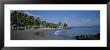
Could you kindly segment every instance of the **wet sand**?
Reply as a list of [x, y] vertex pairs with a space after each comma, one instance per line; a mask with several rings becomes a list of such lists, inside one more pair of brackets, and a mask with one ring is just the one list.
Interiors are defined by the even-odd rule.
[[40, 32], [44, 31], [48, 31], [57, 29], [59, 28], [41, 28], [37, 29], [33, 29], [21, 30], [15, 30], [11, 31], [11, 40], [63, 40], [63, 39], [58, 37], [57, 39], [55, 38], [46, 38], [42, 36], [36, 35], [36, 32], [38, 32], [42, 31]]

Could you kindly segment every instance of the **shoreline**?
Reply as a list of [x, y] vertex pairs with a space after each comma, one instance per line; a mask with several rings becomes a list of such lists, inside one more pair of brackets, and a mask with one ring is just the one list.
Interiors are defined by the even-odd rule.
[[45, 31], [59, 29], [57, 28], [44, 28], [46, 29], [42, 28], [38, 28], [40, 29], [31, 29], [21, 30], [17, 30], [11, 31], [11, 40], [57, 40], [55, 39], [59, 40], [63, 40], [64, 39], [65, 40], [67, 38], [58, 38], [60, 37], [54, 38], [55, 37], [49, 38], [45, 37], [37, 35], [36, 36], [36, 32], [40, 32]]
[[64, 29], [62, 28], [40, 28], [36, 29], [31, 29], [19, 30], [10, 30], [13, 31], [27, 31], [25, 30], [32, 31], [36, 32], [34, 31], [39, 32], [44, 31], [53, 30]]
[[[47, 31], [55, 30], [55, 31], [59, 29], [64, 29], [62, 28], [39, 28], [37, 29], [31, 29], [21, 30], [17, 30], [11, 31], [11, 40], [57, 40], [55, 39], [60, 40], [66, 40], [66, 38], [54, 37], [56, 38], [51, 37], [51, 38], [46, 37], [41, 33]], [[75, 37], [77, 38], [78, 41], [78, 39], [81, 40], [79, 38], [80, 36]], [[41, 34], [39, 34], [40, 31]], [[84, 36], [85, 38], [85, 35]], [[89, 35], [88, 36], [89, 38]], [[81, 37], [82, 37], [82, 36], [81, 35]], [[68, 38], [67, 39], [68, 41]]]

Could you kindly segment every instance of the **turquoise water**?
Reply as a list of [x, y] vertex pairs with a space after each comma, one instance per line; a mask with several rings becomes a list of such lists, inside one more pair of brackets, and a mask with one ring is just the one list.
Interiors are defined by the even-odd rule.
[[84, 35], [94, 35], [98, 33], [100, 33], [100, 27], [71, 27], [71, 29], [62, 29], [50, 30], [42, 32], [40, 32], [40, 36], [41, 35], [46, 38], [52, 38], [58, 40], [58, 39], [62, 39], [63, 40], [64, 39], [71, 40], [75, 39], [75, 36]]

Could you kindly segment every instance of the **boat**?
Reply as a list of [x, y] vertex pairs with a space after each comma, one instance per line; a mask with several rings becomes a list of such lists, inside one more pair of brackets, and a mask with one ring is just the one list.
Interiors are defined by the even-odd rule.
[[62, 33], [62, 31], [58, 30], [56, 32], [55, 30], [55, 35], [58, 35]]
[[65, 16], [65, 23], [69, 24], [68, 25], [68, 26], [64, 28], [66, 29], [71, 29], [70, 25], [67, 18]]

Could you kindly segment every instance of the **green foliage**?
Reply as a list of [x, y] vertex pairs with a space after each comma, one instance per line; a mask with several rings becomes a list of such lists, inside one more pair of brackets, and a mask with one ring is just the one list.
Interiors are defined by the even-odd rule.
[[[20, 26], [28, 27], [32, 27], [34, 25], [39, 26], [40, 28], [41, 24], [43, 28], [46, 27], [52, 28], [56, 28], [62, 25], [63, 23], [59, 22], [58, 24], [52, 23], [48, 23], [47, 21], [43, 21], [39, 18], [41, 17], [34, 18], [36, 17], [28, 15], [23, 12], [17, 11], [11, 11], [11, 26], [15, 25], [13, 26], [18, 27], [22, 27]], [[65, 22], [64, 25], [65, 28], [67, 25]]]
[[18, 27], [23, 26], [31, 26], [35, 24], [35, 21], [33, 16], [30, 16], [22, 12], [13, 11], [11, 14], [11, 25], [18, 26]]
[[38, 16], [36, 20], [35, 18], [35, 25], [40, 26], [41, 22], [41, 20]]

